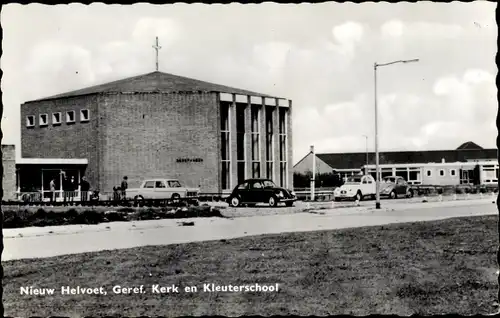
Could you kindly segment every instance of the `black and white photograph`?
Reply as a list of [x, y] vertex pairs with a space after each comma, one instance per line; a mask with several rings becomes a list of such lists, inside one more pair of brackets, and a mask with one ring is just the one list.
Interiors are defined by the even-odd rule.
[[2, 231], [3, 317], [41, 316], [82, 317], [301, 315], [500, 315], [499, 133], [496, 1], [340, 3], [328, 1], [315, 3], [261, 3], [81, 4], [3, 3], [0, 18], [2, 31], [1, 76]]

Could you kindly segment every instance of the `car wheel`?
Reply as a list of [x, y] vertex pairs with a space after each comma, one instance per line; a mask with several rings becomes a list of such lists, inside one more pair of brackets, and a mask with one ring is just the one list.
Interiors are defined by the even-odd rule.
[[354, 200], [361, 201], [362, 201], [363, 196], [362, 195], [361, 191], [358, 191], [354, 198]]
[[339, 202], [340, 200], [340, 198], [334, 198], [334, 201]]
[[374, 200], [376, 200], [376, 194], [372, 194], [374, 195], [371, 195], [371, 199]]
[[268, 204], [269, 202], [269, 206], [274, 207], [276, 207], [278, 202], [276, 197], [275, 196], [271, 196], [269, 199]]
[[412, 190], [409, 190], [407, 194], [408, 199], [409, 198], [413, 198], [414, 194]]
[[172, 199], [174, 203], [179, 203], [180, 195], [178, 193], [174, 193], [171, 198]]
[[144, 198], [141, 196], [138, 196], [134, 197], [134, 206], [139, 207], [145, 206], [144, 205]]
[[240, 199], [237, 197], [233, 197], [232, 199], [231, 197], [230, 203], [232, 207], [238, 207], [240, 204]]
[[397, 195], [395, 191], [392, 191], [390, 194], [390, 198], [393, 199], [397, 199]]

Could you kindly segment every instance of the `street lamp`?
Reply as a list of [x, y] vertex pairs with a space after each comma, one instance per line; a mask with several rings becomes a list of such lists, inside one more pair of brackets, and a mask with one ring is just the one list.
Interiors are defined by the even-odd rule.
[[378, 117], [377, 94], [377, 68], [394, 64], [401, 63], [405, 63], [418, 62], [420, 59], [413, 59], [411, 60], [400, 60], [387, 63], [379, 64], [375, 62], [374, 65], [374, 86], [375, 92], [374, 96], [375, 112], [375, 142], [376, 176], [376, 209], [380, 209], [381, 206], [380, 201], [380, 171], [379, 162], [378, 139]]
[[368, 166], [369, 162], [368, 157], [368, 136], [366, 135], [362, 135], [366, 140], [365, 145], [366, 159], [365, 174], [368, 174]]

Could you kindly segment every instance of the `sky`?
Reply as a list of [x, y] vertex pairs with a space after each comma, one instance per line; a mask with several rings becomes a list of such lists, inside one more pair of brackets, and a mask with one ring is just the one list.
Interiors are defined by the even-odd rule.
[[1, 126], [4, 134], [2, 144], [15, 144], [20, 158], [20, 106], [23, 102], [127, 77], [155, 71], [155, 52], [152, 46], [157, 35], [162, 48], [159, 53], [160, 71], [291, 99], [293, 103], [293, 163], [297, 162], [309, 152], [310, 145], [314, 145], [317, 153], [373, 151], [375, 140], [374, 63], [385, 63], [397, 60], [420, 59], [417, 63], [395, 64], [379, 68], [377, 72], [379, 150], [384, 151], [454, 149], [464, 142], [472, 141], [486, 148], [494, 148], [497, 134], [495, 123], [498, 105], [497, 98], [495, 57], [497, 49], [496, 3], [480, 1], [469, 3], [369, 3], [277, 4], [273, 3], [216, 5], [190, 4], [157, 5], [143, 4], [130, 5], [76, 4], [51, 6], [38, 4], [2, 6], [3, 52], [1, 57], [3, 102], [4, 110]]

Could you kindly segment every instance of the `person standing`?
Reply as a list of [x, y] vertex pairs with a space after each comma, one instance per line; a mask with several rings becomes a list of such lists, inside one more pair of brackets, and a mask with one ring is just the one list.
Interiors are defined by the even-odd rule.
[[78, 186], [75, 180], [75, 178], [76, 177], [72, 176], [70, 182], [70, 189], [71, 193], [70, 195], [70, 199], [73, 204], [74, 200], [74, 199], [76, 195], [76, 191], [78, 188]]
[[64, 174], [62, 182], [62, 187], [64, 199], [64, 205], [66, 205], [70, 198], [70, 182], [66, 174]]
[[124, 176], [120, 187], [122, 200], [125, 200], [126, 198], [126, 191], [128, 188], [128, 177], [126, 176]]
[[53, 180], [52, 178], [49, 185], [50, 187], [50, 199], [51, 205], [55, 200], [55, 196], [56, 186], [54, 178]]
[[88, 197], [90, 189], [90, 184], [87, 180], [85, 176], [83, 176], [80, 185], [81, 197], [81, 201], [84, 202], [88, 201]]

